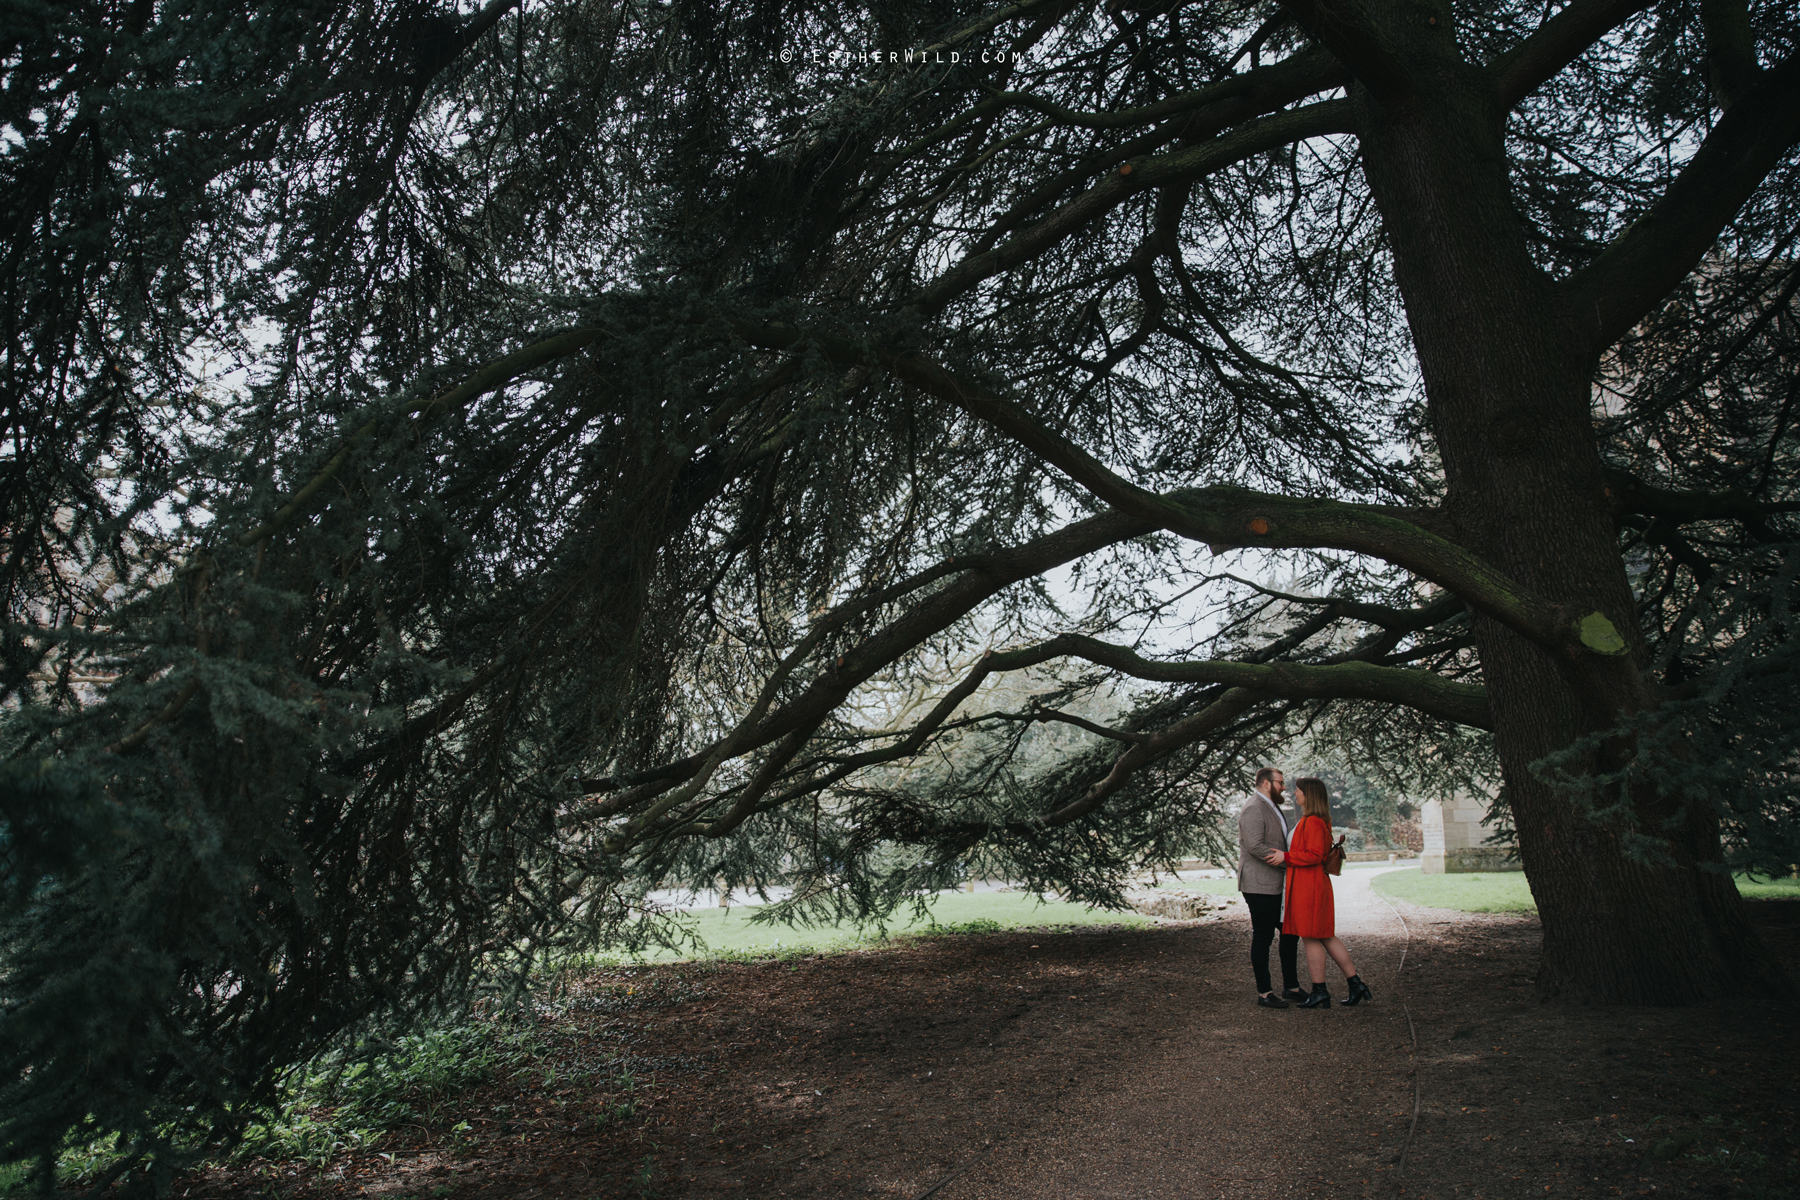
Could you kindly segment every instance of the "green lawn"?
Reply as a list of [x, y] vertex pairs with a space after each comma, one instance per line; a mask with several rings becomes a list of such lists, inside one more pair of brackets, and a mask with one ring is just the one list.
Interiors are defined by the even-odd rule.
[[1791, 877], [1779, 879], [1752, 881], [1746, 876], [1741, 874], [1734, 877], [1740, 894], [1747, 899], [1800, 898], [1800, 878]]
[[[1425, 906], [1473, 912], [1534, 912], [1536, 906], [1522, 872], [1450, 874], [1426, 875], [1416, 868], [1382, 874], [1371, 884], [1378, 894]], [[1774, 898], [1800, 898], [1800, 878], [1754, 881], [1740, 874], [1735, 877], [1740, 894], [1749, 899]]]
[[1447, 874], [1426, 875], [1418, 868], [1383, 873], [1371, 883], [1377, 894], [1425, 906], [1454, 909], [1470, 912], [1531, 912], [1536, 907], [1522, 872]]
[[[888, 935], [929, 932], [932, 924], [951, 930], [974, 925], [974, 931], [1046, 926], [1122, 925], [1140, 927], [1151, 922], [1137, 913], [1100, 910], [1073, 903], [1051, 901], [1040, 904], [1033, 895], [1007, 892], [945, 893], [931, 898], [928, 917], [920, 921], [907, 906], [894, 913], [885, 928]], [[693, 910], [688, 916], [702, 943], [699, 949], [649, 951], [644, 957], [656, 961], [708, 955], [758, 955], [839, 950], [877, 940], [881, 933], [872, 927], [860, 931], [849, 925], [814, 927], [753, 923], [751, 919], [761, 908], [739, 905], [727, 910], [713, 908]]]

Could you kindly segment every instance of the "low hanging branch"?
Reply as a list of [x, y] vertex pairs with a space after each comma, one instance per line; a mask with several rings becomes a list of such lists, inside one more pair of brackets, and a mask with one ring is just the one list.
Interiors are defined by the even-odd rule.
[[1124, 480], [1079, 446], [1051, 430], [1021, 406], [915, 353], [866, 346], [838, 336], [814, 333], [783, 324], [734, 322], [733, 329], [751, 345], [785, 350], [809, 343], [831, 361], [849, 364], [873, 360], [904, 381], [946, 401], [1003, 432], [1101, 500], [1171, 533], [1207, 544], [1216, 553], [1239, 548], [1331, 548], [1365, 554], [1402, 567], [1453, 592], [1469, 605], [1543, 646], [1570, 653], [1615, 656], [1627, 650], [1612, 618], [1538, 595], [1451, 539], [1444, 516], [1433, 511], [1280, 496], [1234, 487], [1212, 487], [1157, 494]]
[[[659, 800], [605, 841], [610, 852], [626, 853], [639, 844], [681, 836], [721, 837], [733, 831], [751, 816], [827, 789], [855, 772], [915, 756], [992, 675], [1027, 669], [1060, 659], [1077, 658], [1150, 682], [1225, 686], [1228, 690], [1205, 710], [1167, 728], [1148, 732], [1111, 730], [1066, 714], [1036, 712], [1009, 720], [1059, 719], [1131, 745], [1104, 779], [1093, 786], [1079, 804], [1044, 819], [1061, 824], [1097, 807], [1138, 769], [1186, 745], [1259, 702], [1270, 699], [1299, 700], [1358, 699], [1401, 704], [1431, 716], [1476, 728], [1492, 729], [1485, 688], [1448, 679], [1429, 671], [1349, 661], [1323, 665], [1288, 662], [1258, 663], [1228, 661], [1170, 662], [1146, 659], [1129, 649], [1079, 634], [1064, 634], [1033, 647], [987, 653], [904, 737], [889, 747], [833, 760], [811, 760], [799, 770], [804, 774], [829, 761], [829, 770], [765, 802], [765, 796], [823, 719], [787, 734], [780, 747], [765, 759], [748, 785], [737, 791], [730, 811], [712, 822], [683, 818], [672, 825], [659, 825], [659, 819], [693, 800], [723, 761], [749, 752], [749, 731], [763, 706], [755, 707], [733, 732], [703, 753], [703, 766], [683, 788]], [[575, 824], [624, 813], [648, 797], [642, 786], [584, 811], [568, 823]]]
[[[396, 418], [413, 417], [419, 428], [485, 395], [506, 386], [531, 371], [581, 350], [600, 336], [599, 329], [569, 331], [530, 345], [492, 362], [447, 391], [367, 421], [349, 435], [321, 469], [282, 504], [270, 518], [234, 539], [239, 548], [249, 549], [264, 544], [314, 501], [362, 448], [375, 438], [384, 424]], [[161, 710], [109, 747], [113, 753], [129, 753], [142, 747], [155, 729], [176, 720], [201, 688], [196, 678], [188, 680]], [[205, 597], [212, 569], [210, 561], [201, 563], [193, 588], [196, 605]], [[199, 634], [199, 654], [206, 654], [206, 633]], [[491, 6], [501, 12], [512, 5], [508, 3]]]

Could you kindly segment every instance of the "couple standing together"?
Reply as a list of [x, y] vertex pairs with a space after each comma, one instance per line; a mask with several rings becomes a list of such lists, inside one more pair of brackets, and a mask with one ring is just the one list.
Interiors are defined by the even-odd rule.
[[[1357, 974], [1343, 943], [1335, 935], [1335, 909], [1326, 856], [1332, 847], [1328, 791], [1320, 779], [1302, 778], [1295, 782], [1295, 798], [1301, 813], [1295, 822], [1280, 806], [1285, 780], [1280, 770], [1266, 767], [1257, 772], [1254, 791], [1239, 814], [1240, 863], [1237, 881], [1252, 920], [1251, 960], [1256, 980], [1258, 1007], [1287, 1008], [1295, 1000], [1301, 1008], [1330, 1008], [1331, 998], [1325, 982], [1325, 961], [1328, 954], [1347, 978], [1346, 1006], [1372, 999], [1372, 992]], [[1269, 962], [1270, 942], [1280, 927], [1280, 957], [1284, 987], [1279, 996], [1273, 989]], [[1310, 994], [1299, 989], [1296, 950], [1304, 939], [1311, 986]]]

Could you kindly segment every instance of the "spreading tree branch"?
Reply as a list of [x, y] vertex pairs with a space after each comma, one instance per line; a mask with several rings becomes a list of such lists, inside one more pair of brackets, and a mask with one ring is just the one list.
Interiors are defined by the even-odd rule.
[[1741, 522], [1758, 540], [1769, 541], [1777, 537], [1764, 523], [1769, 516], [1800, 511], [1800, 501], [1760, 502], [1736, 489], [1715, 493], [1660, 488], [1623, 469], [1608, 467], [1605, 472], [1607, 494], [1615, 515], [1640, 514], [1673, 526], [1699, 521], [1728, 520]]
[[899, 378], [950, 403], [1008, 435], [1102, 501], [1153, 526], [1208, 545], [1216, 553], [1239, 548], [1331, 548], [1366, 554], [1403, 567], [1461, 596], [1467, 604], [1544, 646], [1580, 654], [1585, 644], [1600, 654], [1613, 652], [1583, 641], [1582, 613], [1533, 593], [1442, 532], [1441, 515], [1422, 510], [1285, 497], [1228, 486], [1155, 494], [1123, 479], [1081, 448], [1053, 431], [1020, 406], [914, 352], [872, 347], [833, 335], [811, 334], [786, 324], [735, 322], [733, 327], [749, 344], [783, 350], [809, 341], [828, 359], [847, 363], [874, 360]]
[[[837, 657], [806, 688], [761, 721], [745, 750], [759, 749], [800, 728], [816, 726], [854, 690], [897, 659], [957, 622], [1003, 589], [1118, 542], [1152, 532], [1156, 527], [1130, 514], [1113, 511], [1081, 521], [1020, 545], [975, 557], [949, 560], [941, 567], [955, 578]], [[572, 812], [566, 820], [571, 825], [615, 816], [693, 777], [704, 765], [708, 751], [704, 750], [647, 772], [615, 779], [584, 780], [582, 785], [591, 792], [626, 789]], [[866, 609], [866, 599], [847, 602]]]
[[[830, 787], [858, 770], [915, 756], [991, 675], [1028, 669], [1056, 659], [1079, 658], [1135, 678], [1162, 683], [1226, 686], [1224, 694], [1205, 709], [1164, 729], [1147, 732], [1113, 730], [1068, 714], [1040, 711], [1010, 720], [1062, 720], [1130, 745], [1105, 778], [1092, 785], [1077, 802], [1044, 819], [1047, 824], [1064, 823], [1094, 809], [1142, 767], [1186, 745], [1255, 704], [1270, 700], [1362, 699], [1401, 704], [1432, 716], [1481, 729], [1492, 729], [1485, 688], [1448, 679], [1432, 671], [1379, 665], [1361, 661], [1319, 665], [1287, 662], [1167, 661], [1145, 659], [1133, 650], [1079, 634], [1064, 634], [1032, 647], [986, 653], [902, 739], [889, 746], [833, 760], [830, 770], [764, 801], [781, 770], [796, 757], [813, 728], [790, 731], [722, 817], [712, 821], [688, 821], [673, 829], [659, 828], [656, 821], [679, 806], [671, 797], [658, 801], [606, 841], [609, 851], [620, 854], [648, 838], [661, 843], [670, 835], [725, 836], [750, 817]], [[684, 804], [723, 759], [745, 752], [736, 731], [700, 755], [706, 767], [679, 794]], [[614, 801], [591, 807], [570, 818], [571, 825], [613, 815], [643, 795], [628, 793]]]
[[1784, 155], [1800, 142], [1800, 53], [1795, 53], [1760, 77], [1721, 118], [1663, 196], [1590, 264], [1569, 277], [1564, 284], [1572, 335], [1593, 355], [1610, 346], [1647, 315], [1698, 264], [1726, 226]]
[[1446, 679], [1435, 672], [1355, 662], [1320, 665], [1286, 662], [1262, 663], [1211, 660], [1170, 662], [1143, 658], [1133, 650], [1078, 634], [1064, 634], [1030, 648], [993, 654], [981, 664], [989, 672], [1019, 670], [1058, 658], [1079, 658], [1146, 681], [1164, 683], [1213, 684], [1246, 689], [1285, 699], [1362, 699], [1401, 704], [1436, 717], [1479, 728], [1492, 728], [1486, 693], [1482, 687]]
[[1448, 619], [1466, 608], [1464, 601], [1454, 594], [1445, 594], [1424, 605], [1406, 609], [1337, 597], [1304, 596], [1273, 589], [1237, 576], [1229, 576], [1263, 594], [1296, 605], [1320, 608], [1319, 614], [1329, 622], [1345, 618], [1380, 627], [1392, 633], [1401, 634], [1421, 631]]
[[1498, 99], [1508, 111], [1582, 55], [1610, 31], [1650, 6], [1652, 0], [1574, 0], [1546, 21], [1521, 43], [1497, 58], [1490, 66]]
[[1716, 101], [1722, 109], [1729, 109], [1756, 80], [1760, 72], [1756, 58], [1752, 28], [1745, 0], [1701, 0], [1701, 16], [1706, 38], [1706, 56], [1709, 79]]
[[1410, 74], [1401, 58], [1378, 34], [1367, 14], [1355, 0], [1283, 0], [1283, 8], [1290, 12], [1305, 30], [1342, 62], [1377, 101], [1385, 105], [1403, 103], [1414, 91]]
[[1249, 121], [1227, 134], [1190, 147], [1128, 163], [1069, 201], [1041, 221], [994, 248], [966, 258], [907, 299], [906, 305], [933, 314], [983, 281], [1030, 260], [1083, 229], [1138, 194], [1204, 177], [1265, 151], [1315, 137], [1351, 132], [1353, 112], [1346, 100], [1329, 100]]
[[415, 417], [423, 424], [507, 385], [527, 373], [582, 349], [600, 336], [600, 330], [582, 329], [556, 335], [504, 356], [482, 367], [447, 392], [415, 402], [394, 413], [372, 418], [350, 434], [337, 451], [306, 485], [297, 490], [268, 520], [239, 536], [238, 545], [248, 548], [273, 536], [324, 490], [350, 460], [358, 448], [375, 436], [383, 424], [395, 416]]
[[1140, 769], [1213, 732], [1272, 697], [1246, 688], [1230, 688], [1198, 712], [1158, 731], [1120, 756], [1106, 776], [1088, 787], [1078, 799], [1030, 823], [1038, 827], [1052, 828], [1068, 824], [1097, 809]]

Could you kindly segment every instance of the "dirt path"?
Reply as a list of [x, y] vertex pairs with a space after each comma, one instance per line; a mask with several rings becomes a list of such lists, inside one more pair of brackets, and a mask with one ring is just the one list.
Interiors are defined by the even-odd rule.
[[[957, 936], [820, 959], [617, 972], [590, 980], [544, 1028], [554, 1053], [534, 1068], [461, 1097], [424, 1129], [321, 1172], [264, 1162], [192, 1180], [189, 1195], [456, 1197], [892, 1197], [904, 1200], [1334, 1197], [1719, 1196], [1775, 1200], [1800, 1194], [1793, 1012], [1775, 997], [1695, 1010], [1550, 1008], [1530, 999], [1538, 936], [1535, 919], [1388, 906], [1368, 890], [1373, 871], [1349, 871], [1339, 886], [1340, 931], [1377, 996], [1373, 1006], [1324, 1012], [1254, 1008], [1242, 909], [1219, 920], [1154, 928]], [[1800, 944], [1800, 902], [1763, 902], [1752, 908], [1788, 962]], [[635, 1075], [629, 1095], [615, 1081], [622, 1066]]]
[[[1338, 930], [1363, 977], [1377, 990], [1377, 1003], [1353, 1008], [1274, 1011], [1255, 1008], [1247, 960], [1248, 918], [1238, 909], [1199, 953], [1189, 986], [1208, 1001], [1187, 1009], [1171, 1036], [1135, 1059], [1105, 1093], [1087, 1092], [1023, 1143], [941, 1190], [945, 1200], [973, 1197], [1154, 1197], [1287, 1195], [1326, 1158], [1333, 1159], [1332, 1178], [1350, 1196], [1388, 1174], [1412, 1123], [1412, 1041], [1402, 1001], [1407, 983], [1401, 961], [1409, 940], [1403, 918], [1370, 888], [1375, 870], [1352, 870], [1336, 881]], [[1346, 994], [1335, 965], [1327, 977], [1337, 1000]], [[1329, 1115], [1324, 1123], [1303, 1119], [1309, 1112]]]

